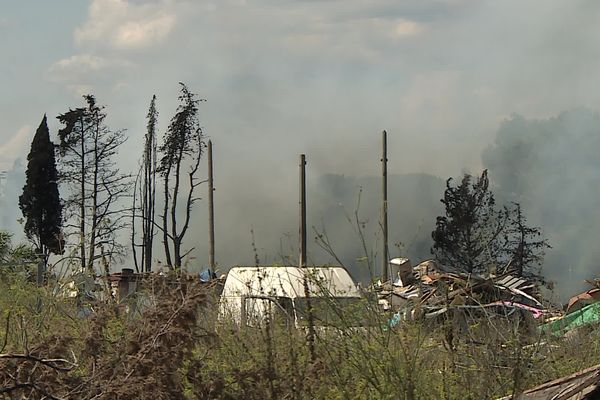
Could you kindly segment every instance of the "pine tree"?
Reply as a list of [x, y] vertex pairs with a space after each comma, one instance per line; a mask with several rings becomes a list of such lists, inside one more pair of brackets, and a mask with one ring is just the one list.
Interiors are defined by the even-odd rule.
[[58, 184], [58, 176], [55, 159], [55, 147], [50, 138], [45, 114], [31, 143], [31, 148], [28, 158], [28, 164], [26, 174], [26, 182], [22, 194], [19, 198], [19, 206], [26, 221], [24, 228], [27, 237], [34, 243], [38, 252], [42, 254], [45, 262], [50, 253], [59, 254], [64, 253], [64, 241], [62, 233], [62, 206], [59, 195]]
[[431, 252], [438, 261], [469, 273], [485, 273], [495, 270], [501, 273], [509, 271], [517, 275], [542, 281], [541, 266], [545, 250], [550, 248], [547, 240], [543, 239], [540, 228], [527, 225], [527, 221], [519, 204], [514, 202], [511, 207], [496, 207], [494, 196], [490, 189], [487, 170], [483, 170], [482, 176], [474, 178], [466, 173], [459, 185], [452, 185], [452, 179], [448, 179], [442, 202], [445, 207], [445, 216], [437, 216], [436, 229], [432, 232], [433, 246]]
[[465, 271], [469, 273], [479, 273], [487, 271], [501, 260], [505, 250], [502, 233], [508, 221], [509, 215], [507, 208], [497, 209], [494, 197], [489, 188], [487, 169], [474, 182], [471, 175], [465, 174], [461, 182], [456, 187], [452, 183], [452, 179], [447, 180], [444, 197], [441, 201], [445, 207], [445, 215], [437, 217], [436, 228], [432, 233], [433, 244], [432, 253], [438, 261]]

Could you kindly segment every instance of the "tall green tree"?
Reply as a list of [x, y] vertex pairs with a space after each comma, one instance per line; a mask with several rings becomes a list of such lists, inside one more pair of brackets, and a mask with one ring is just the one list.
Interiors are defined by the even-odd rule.
[[502, 232], [508, 222], [509, 214], [507, 208], [497, 209], [495, 199], [489, 188], [488, 170], [484, 170], [481, 176], [474, 180], [471, 175], [465, 174], [458, 185], [453, 185], [453, 178], [447, 180], [444, 196], [441, 200], [445, 207], [445, 216], [437, 216], [436, 229], [431, 233], [434, 243], [431, 250], [436, 259], [442, 263], [455, 267], [469, 273], [479, 273], [487, 271], [497, 264], [503, 253], [504, 247]]
[[64, 241], [62, 233], [62, 206], [59, 194], [58, 183], [58, 175], [55, 157], [55, 146], [50, 139], [46, 116], [44, 115], [31, 144], [31, 149], [28, 155], [28, 164], [26, 172], [26, 182], [23, 188], [23, 192], [19, 199], [19, 206], [23, 214], [25, 221], [24, 229], [27, 236], [35, 246], [37, 250], [44, 258], [45, 264], [50, 253], [63, 254], [64, 250]]
[[431, 252], [438, 261], [469, 273], [485, 273], [495, 270], [500, 273], [509, 271], [519, 276], [525, 276], [543, 281], [540, 275], [540, 268], [545, 250], [550, 247], [547, 241], [541, 237], [541, 228], [528, 226], [520, 204], [512, 202], [512, 207], [497, 207], [494, 196], [489, 187], [488, 173], [485, 169], [481, 176], [474, 178], [466, 173], [459, 184], [454, 185], [451, 178], [447, 180], [444, 196], [441, 200], [445, 207], [445, 215], [436, 217], [436, 229], [431, 233], [434, 242]]

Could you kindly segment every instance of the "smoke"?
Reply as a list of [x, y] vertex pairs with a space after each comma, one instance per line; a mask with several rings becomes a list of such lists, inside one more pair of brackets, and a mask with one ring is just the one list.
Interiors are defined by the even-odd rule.
[[529, 119], [515, 114], [501, 125], [494, 144], [484, 151], [482, 158], [484, 164], [490, 171], [491, 180], [497, 185], [496, 192], [507, 199], [520, 202], [530, 223], [541, 227], [553, 248], [547, 252], [543, 271], [548, 278], [555, 281], [558, 292], [563, 296], [574, 293], [586, 287], [582, 280], [600, 277], [600, 251], [597, 245], [597, 239], [600, 235], [600, 218], [597, 200], [600, 195], [600, 159], [597, 154], [600, 147], [600, 116], [591, 110], [582, 108], [561, 113], [556, 117], [545, 119]]
[[13, 234], [15, 243], [25, 238], [23, 227], [19, 222], [22, 214], [18, 206], [18, 199], [22, 192], [23, 187], [25, 184], [25, 167], [20, 159], [17, 159], [9, 169], [0, 172], [0, 229], [5, 230]]
[[[159, 131], [163, 133], [177, 106], [178, 80], [207, 101], [200, 108], [200, 121], [213, 141], [215, 154], [217, 259], [223, 272], [231, 265], [253, 263], [251, 228], [261, 262], [273, 262], [297, 255], [297, 154], [307, 153], [309, 225], [325, 227], [340, 258], [358, 271], [363, 270], [361, 245], [343, 211], [353, 216], [360, 186], [362, 190], [360, 217], [366, 221], [367, 247], [378, 250], [379, 132], [388, 129], [390, 160], [390, 194], [391, 242], [403, 242], [404, 248], [390, 247], [415, 259], [427, 258], [429, 234], [440, 211], [443, 180], [464, 171], [481, 172], [481, 151], [492, 142], [500, 121], [512, 112], [534, 117], [548, 116], [581, 104], [600, 110], [597, 74], [600, 2], [572, 2], [440, 0], [313, 1], [117, 1], [96, 0], [64, 6], [49, 2], [32, 9], [17, 2], [5, 7], [0, 18], [6, 73], [2, 74], [4, 144], [47, 112], [52, 133], [59, 129], [53, 117], [81, 104], [81, 93], [92, 92], [107, 109], [107, 123], [114, 129], [125, 128], [131, 139], [121, 147], [117, 161], [123, 172], [137, 172], [151, 95], [158, 95]], [[559, 136], [543, 124], [558, 124], [557, 120], [529, 121], [515, 117], [505, 124], [483, 161], [498, 186], [496, 196], [521, 199], [530, 222], [543, 227], [555, 248], [548, 254], [546, 269], [567, 292], [566, 281], [579, 282], [594, 264], [591, 241], [596, 232], [593, 210], [595, 161], [581, 161], [582, 154], [594, 150], [591, 133], [587, 144], [567, 142], [575, 133], [566, 125]], [[196, 204], [185, 248], [195, 248], [190, 266], [199, 269], [206, 261], [207, 221], [205, 200]], [[20, 215], [14, 195], [0, 212], [6, 226], [20, 233], [20, 225], [11, 225]], [[2, 162], [26, 157], [28, 146], [8, 146]], [[309, 252], [315, 264], [331, 260], [312, 243]], [[60, 29], [48, 23], [61, 17]], [[160, 257], [160, 237], [156, 240], [156, 255]], [[206, 199], [206, 185], [198, 193]], [[24, 180], [15, 185], [18, 193]]]
[[[381, 178], [374, 176], [357, 177], [334, 174], [325, 174], [314, 176], [308, 175], [307, 201], [308, 257], [311, 264], [337, 263], [336, 258], [319, 246], [318, 235], [326, 233], [329, 239], [330, 250], [351, 272], [356, 279], [366, 281], [373, 275], [380, 275], [382, 247], [380, 217], [381, 193]], [[251, 181], [232, 190], [226, 181], [215, 185], [225, 193], [215, 192], [216, 210], [216, 258], [223, 273], [232, 265], [248, 265], [254, 262], [253, 238], [250, 230], [254, 232], [254, 244], [261, 263], [298, 263], [298, 185], [295, 172], [291, 167], [290, 186], [282, 190], [263, 181], [255, 185]], [[408, 256], [414, 261], [430, 258], [431, 232], [435, 223], [435, 216], [442, 212], [442, 206], [439, 200], [443, 193], [444, 181], [434, 176], [425, 174], [389, 175], [388, 203], [390, 256]], [[207, 243], [206, 208], [204, 203], [199, 203], [190, 235], [199, 257], [189, 264], [195, 269], [205, 265], [204, 255], [208, 254]]]
[[[600, 145], [600, 114], [581, 107], [547, 119], [529, 119], [515, 114], [501, 124], [494, 141], [482, 154], [482, 165], [489, 170], [498, 202], [516, 201], [521, 203], [530, 224], [540, 226], [553, 247], [547, 253], [542, 273], [555, 282], [559, 293], [564, 297], [586, 287], [582, 280], [600, 276], [599, 251], [595, 242], [600, 233], [600, 217], [596, 213], [596, 199], [600, 194], [600, 158], [596, 155]], [[296, 263], [298, 254], [298, 172], [296, 159], [288, 155], [287, 162], [281, 154], [261, 163], [249, 165], [245, 155], [239, 157], [231, 156], [231, 147], [215, 142], [217, 262], [222, 273], [231, 266], [253, 264], [256, 255], [262, 263]], [[380, 272], [381, 258], [380, 195], [381, 183], [375, 172], [378, 166], [374, 152], [370, 162], [372, 175], [360, 176], [323, 173], [327, 169], [341, 169], [336, 163], [318, 162], [314, 167], [309, 153], [308, 185], [309, 262], [316, 264], [335, 263], [336, 259], [317, 244], [315, 237], [320, 233], [327, 233], [332, 251], [357, 279], [364, 281]], [[416, 262], [430, 257], [431, 233], [437, 215], [444, 213], [439, 199], [443, 196], [445, 178], [427, 174], [391, 174], [389, 180], [390, 256], [405, 256]], [[23, 163], [18, 159], [2, 176], [0, 195], [0, 226], [22, 238], [18, 201], [25, 179]], [[187, 266], [191, 272], [206, 267], [208, 250], [206, 202], [202, 199], [194, 208], [190, 230], [184, 241], [185, 248], [193, 248]], [[156, 259], [162, 259], [162, 246], [158, 236], [155, 242]], [[200, 187], [200, 196], [206, 199], [206, 185]], [[123, 266], [131, 267], [131, 258], [127, 257]], [[403, 154], [391, 153], [391, 161]], [[128, 153], [130, 164], [137, 158]]]

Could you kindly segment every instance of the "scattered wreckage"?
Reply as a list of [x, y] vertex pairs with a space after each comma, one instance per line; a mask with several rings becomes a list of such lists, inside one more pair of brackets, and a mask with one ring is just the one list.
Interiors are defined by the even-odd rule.
[[481, 275], [469, 274], [451, 267], [442, 265], [433, 260], [424, 261], [413, 267], [407, 258], [395, 258], [390, 261], [390, 270], [394, 279], [385, 283], [378, 282], [374, 287], [381, 308], [394, 313], [389, 326], [395, 326], [402, 320], [422, 318], [431, 319], [444, 314], [451, 310], [465, 310], [471, 313], [482, 312], [507, 316], [517, 312], [528, 315], [539, 322], [538, 330], [542, 333], [548, 333], [554, 336], [562, 336], [570, 334], [579, 328], [600, 322], [600, 280], [588, 281], [592, 288], [571, 298], [562, 310], [549, 309], [542, 303], [537, 283], [510, 273]]
[[[219, 297], [219, 317], [222, 321], [227, 313], [237, 325], [253, 325], [261, 323], [267, 313], [282, 315], [296, 326], [303, 326], [306, 310], [306, 297], [304, 293], [304, 278], [308, 276], [309, 293], [318, 309], [319, 303], [335, 302], [328, 307], [336, 306], [348, 310], [374, 294], [380, 309], [393, 314], [388, 324], [393, 327], [403, 320], [416, 319], [432, 319], [445, 314], [452, 310], [462, 310], [471, 314], [482, 313], [507, 316], [516, 313], [526, 314], [539, 322], [538, 331], [556, 336], [565, 336], [583, 326], [600, 323], [600, 280], [588, 281], [592, 288], [571, 298], [562, 310], [549, 309], [542, 303], [537, 283], [510, 273], [481, 275], [467, 273], [431, 260], [424, 261], [413, 267], [407, 258], [395, 258], [390, 261], [390, 272], [394, 279], [386, 282], [376, 282], [367, 293], [358, 286], [344, 267], [334, 266], [300, 268], [287, 266], [232, 267], [226, 277], [217, 278], [210, 270], [201, 272], [197, 277], [203, 283], [215, 284], [215, 294]], [[95, 279], [84, 274], [76, 274], [58, 290], [62, 296], [105, 302], [110, 297], [120, 303], [137, 293], [143, 281], [150, 275], [134, 273], [130, 268]], [[329, 317], [323, 305], [322, 315], [317, 323], [326, 323]]]
[[538, 329], [542, 332], [548, 333], [554, 336], [568, 336], [580, 328], [600, 322], [600, 280], [595, 280], [591, 281], [587, 281], [593, 288], [570, 298], [568, 302], [564, 307], [564, 314], [548, 319], [545, 324], [541, 325]]
[[396, 325], [401, 319], [433, 318], [443, 314], [452, 309], [463, 309], [500, 312], [506, 315], [518, 310], [526, 312], [535, 318], [541, 318], [547, 311], [538, 298], [539, 295], [536, 284], [524, 278], [518, 277], [509, 273], [485, 276], [465, 273], [454, 268], [442, 265], [433, 260], [428, 260], [412, 267], [409, 260], [404, 258], [395, 258], [390, 261], [390, 269], [395, 280], [376, 284], [374, 289], [377, 293], [379, 305], [385, 310], [391, 310], [395, 312], [390, 325]]

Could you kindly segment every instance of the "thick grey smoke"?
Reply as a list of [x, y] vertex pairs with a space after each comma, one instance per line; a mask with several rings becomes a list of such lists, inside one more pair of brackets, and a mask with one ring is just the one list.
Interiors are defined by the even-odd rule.
[[[363, 268], [356, 260], [360, 247], [341, 210], [353, 213], [359, 186], [363, 186], [362, 216], [367, 220], [369, 247], [377, 248], [379, 134], [383, 128], [389, 131], [390, 173], [426, 173], [441, 177], [440, 186], [426, 201], [409, 183], [390, 181], [390, 189], [403, 191], [391, 197], [392, 242], [401, 241], [411, 258], [424, 258], [443, 191], [443, 180], [462, 171], [481, 172], [481, 150], [490, 144], [501, 120], [512, 112], [533, 117], [546, 117], [582, 104], [600, 110], [597, 72], [600, 3], [591, 1], [544, 2], [529, 0], [481, 1], [466, 0], [280, 1], [267, 0], [177, 1], [96, 0], [69, 2], [61, 1], [39, 3], [34, 9], [17, 1], [5, 6], [0, 17], [0, 43], [5, 60], [0, 80], [3, 90], [0, 159], [9, 165], [17, 157], [25, 158], [33, 130], [44, 111], [48, 114], [52, 133], [59, 129], [53, 117], [81, 104], [81, 94], [93, 93], [107, 108], [109, 126], [126, 129], [130, 139], [121, 150], [118, 162], [124, 172], [136, 172], [145, 130], [145, 117], [152, 94], [158, 95], [160, 132], [164, 131], [176, 107], [179, 80], [204, 99], [200, 119], [215, 145], [218, 259], [222, 267], [254, 261], [250, 227], [262, 262], [271, 262], [295, 253], [297, 230], [297, 157], [300, 152], [308, 155], [310, 225], [320, 226], [322, 220], [344, 262]], [[568, 177], [580, 154], [567, 155], [572, 142], [554, 150], [566, 167], [544, 166], [539, 150], [556, 142], [552, 137], [523, 143], [524, 160], [515, 160], [514, 149], [498, 144], [497, 154], [505, 154], [506, 160], [483, 158], [499, 186], [498, 195], [504, 190], [535, 197], [523, 202], [531, 221], [545, 229], [556, 248], [548, 255], [549, 271], [571, 271], [560, 276], [580, 280], [580, 253], [592, 262], [589, 243], [581, 244], [595, 233], [592, 217], [579, 224], [558, 200], [574, 205], [589, 201], [589, 185], [569, 190], [554, 181], [593, 182], [592, 176]], [[194, 212], [193, 229], [184, 242], [187, 248], [196, 247], [190, 264], [199, 269], [206, 259], [206, 202], [199, 202]], [[14, 198], [0, 212], [8, 226], [21, 216]], [[499, 175], [508, 170], [524, 171], [528, 179], [518, 183]], [[528, 168], [545, 171], [555, 167], [557, 175], [538, 180]], [[314, 262], [329, 261], [313, 244], [310, 251]], [[413, 213], [411, 199], [424, 210], [432, 206], [434, 211]], [[565, 242], [565, 252], [558, 248], [564, 237], [579, 239]], [[422, 237], [411, 246], [416, 229]], [[59, 16], [64, 24], [51, 24]]]
[[547, 254], [543, 270], [548, 277], [556, 282], [558, 291], [563, 297], [585, 287], [583, 280], [600, 276], [600, 251], [597, 245], [597, 239], [600, 235], [600, 216], [598, 212], [598, 199], [600, 195], [600, 159], [597, 154], [600, 149], [600, 115], [588, 109], [578, 109], [561, 113], [557, 117], [546, 119], [529, 119], [515, 114], [503, 123], [498, 131], [495, 143], [483, 153], [483, 163], [490, 171], [490, 176], [497, 186], [496, 191], [507, 199], [521, 202], [530, 223], [541, 227], [553, 247]]
[[[381, 267], [381, 227], [380, 223], [381, 181], [379, 177], [357, 177], [329, 174], [309, 178], [307, 193], [308, 212], [307, 212], [309, 260], [313, 264], [334, 263], [338, 260], [319, 246], [316, 240], [318, 234], [326, 233], [329, 239], [330, 248], [344, 265], [348, 267], [357, 279], [367, 281], [372, 273], [379, 275]], [[218, 195], [216, 222], [217, 240], [217, 260], [224, 271], [233, 264], [254, 264], [251, 228], [254, 232], [254, 241], [261, 263], [298, 263], [298, 198], [296, 174], [290, 169], [293, 186], [284, 195], [275, 188], [258, 187], [253, 190], [250, 183], [240, 188], [234, 196]], [[415, 261], [430, 257], [431, 233], [435, 223], [435, 218], [442, 210], [439, 200], [443, 193], [444, 181], [428, 174], [408, 174], [389, 176], [389, 232], [390, 254], [394, 256], [407, 256]], [[198, 260], [193, 263], [197, 269], [206, 259], [207, 249], [205, 207], [200, 206], [197, 224], [191, 236], [197, 247]], [[363, 247], [361, 233], [365, 241]]]
[[[529, 119], [515, 114], [501, 124], [494, 142], [482, 154], [483, 166], [489, 169], [498, 202], [518, 201], [522, 204], [525, 214], [532, 225], [540, 226], [553, 247], [547, 254], [543, 270], [547, 277], [556, 282], [558, 291], [563, 298], [585, 287], [583, 280], [600, 276], [600, 252], [595, 244], [600, 232], [600, 216], [596, 215], [597, 199], [600, 195], [600, 158], [596, 155], [600, 145], [600, 115], [588, 109], [576, 109], [548, 119]], [[216, 142], [216, 205], [217, 259], [220, 271], [225, 272], [231, 265], [252, 264], [257, 255], [261, 263], [296, 263], [298, 254], [298, 177], [297, 160], [290, 158], [288, 163], [248, 165], [230, 155]], [[330, 240], [331, 249], [359, 280], [367, 280], [372, 272], [379, 273], [381, 250], [380, 208], [381, 180], [375, 175], [358, 177], [350, 175], [324, 174], [312, 167], [309, 154], [308, 183], [309, 260], [317, 265], [337, 261], [314, 241], [316, 234], [326, 232]], [[407, 256], [415, 262], [430, 257], [431, 233], [435, 223], [435, 217], [444, 211], [439, 200], [443, 195], [445, 177], [422, 174], [392, 174], [389, 179], [390, 251], [392, 256]], [[19, 161], [2, 174], [0, 198], [1, 214], [0, 227], [15, 233], [17, 239], [22, 237], [22, 227], [19, 223], [18, 198], [25, 180], [24, 165]], [[186, 266], [192, 271], [198, 271], [207, 265], [207, 201], [201, 200], [195, 207], [190, 231], [185, 241], [186, 248], [195, 248]], [[157, 260], [162, 258], [162, 247], [158, 236], [155, 243]], [[361, 226], [366, 245], [366, 253], [356, 227]], [[125, 264], [113, 267], [129, 266], [131, 259], [126, 257]], [[229, 164], [226, 170], [219, 168], [224, 162]], [[205, 199], [205, 185], [199, 194]], [[377, 170], [377, 162], [373, 162], [373, 171]]]

